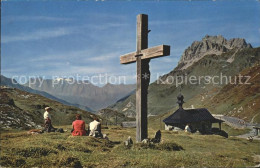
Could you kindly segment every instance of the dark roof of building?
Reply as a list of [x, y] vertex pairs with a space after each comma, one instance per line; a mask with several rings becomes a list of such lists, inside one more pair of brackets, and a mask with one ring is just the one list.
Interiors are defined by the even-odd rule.
[[177, 110], [171, 115], [162, 121], [168, 125], [181, 124], [185, 124], [198, 122], [205, 121], [209, 121], [213, 123], [219, 122], [223, 122], [222, 121], [217, 119], [212, 116], [208, 110], [204, 108], [196, 109], [188, 109], [186, 110], [182, 108], [180, 108]]

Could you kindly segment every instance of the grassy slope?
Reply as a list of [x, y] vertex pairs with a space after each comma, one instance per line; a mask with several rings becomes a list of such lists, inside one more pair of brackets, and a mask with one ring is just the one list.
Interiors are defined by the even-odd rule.
[[1, 96], [1, 98], [0, 102], [6, 104], [6, 102], [2, 102], [6, 99], [13, 100], [14, 104], [15, 105], [8, 105], [9, 109], [16, 108], [16, 112], [11, 110], [7, 111], [5, 109], [6, 105], [0, 106], [0, 110], [4, 112], [2, 113], [7, 113], [8, 115], [12, 113], [17, 113], [17, 115], [21, 115], [21, 111], [23, 111], [30, 115], [32, 120], [33, 121], [37, 124], [43, 124], [43, 117], [44, 109], [47, 105], [55, 110], [51, 113], [53, 122], [57, 125], [61, 125], [70, 124], [75, 120], [75, 114], [77, 113], [82, 114], [83, 118], [88, 122], [89, 122], [93, 119], [90, 118], [91, 113], [72, 106], [68, 106], [60, 103], [56, 101], [52, 100], [36, 94], [33, 94], [16, 89], [10, 88], [1, 88], [0, 92]]
[[109, 124], [112, 123], [110, 124], [117, 125], [115, 124], [120, 124], [125, 121], [132, 121], [136, 119], [126, 117], [124, 114], [120, 113], [117, 111], [111, 109], [105, 108], [107, 109], [103, 109], [99, 111], [98, 112], [97, 114], [101, 117], [107, 120]]
[[210, 110], [214, 110], [216, 113], [220, 113], [231, 116], [235, 116], [244, 119], [249, 122], [252, 120], [252, 121], [256, 123], [260, 123], [260, 114], [259, 116], [260, 110], [260, 64], [256, 64], [255, 66], [248, 68], [244, 69], [240, 74], [244, 76], [250, 76], [249, 85], [244, 85], [246, 84], [241, 85], [237, 84], [238, 85], [233, 85], [229, 84], [222, 88], [218, 94], [208, 101], [203, 103], [204, 105], [209, 107]]
[[[1, 166], [20, 167], [32, 167], [36, 166], [51, 167], [71, 167], [80, 165], [86, 167], [120, 167], [124, 166], [131, 167], [179, 167], [183, 166], [188, 167], [240, 167], [253, 166], [259, 163], [252, 158], [256, 155], [260, 155], [259, 141], [249, 142], [243, 139], [231, 138], [226, 139], [220, 136], [210, 135], [203, 135], [189, 134], [182, 132], [177, 133], [173, 132], [162, 131], [162, 144], [150, 147], [137, 144], [130, 148], [124, 147], [123, 142], [128, 136], [135, 137], [135, 129], [122, 129], [117, 127], [111, 128], [102, 131], [109, 135], [110, 141], [102, 139], [97, 139], [90, 137], [71, 137], [68, 132], [62, 134], [58, 133], [54, 133], [34, 135], [29, 135], [24, 132], [6, 133], [1, 133]], [[149, 136], [152, 137], [157, 129], [149, 128]], [[170, 150], [177, 145], [182, 146], [183, 150]]]
[[247, 82], [251, 83], [250, 85], [242, 84], [232, 85], [234, 84], [229, 84], [220, 89], [212, 89], [209, 91], [205, 91], [200, 94], [195, 96], [187, 101], [185, 104], [186, 107], [190, 107], [193, 104], [195, 108], [204, 107], [208, 108], [209, 111], [214, 114], [223, 114], [229, 116], [234, 116], [243, 119], [248, 122], [260, 123], [260, 114], [259, 116], [260, 108], [260, 68], [260, 64], [255, 64], [257, 65], [247, 68], [239, 73], [243, 76], [249, 76], [252, 78]]

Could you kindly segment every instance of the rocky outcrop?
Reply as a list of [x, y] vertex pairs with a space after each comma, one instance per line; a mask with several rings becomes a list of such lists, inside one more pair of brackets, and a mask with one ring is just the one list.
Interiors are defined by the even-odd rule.
[[234, 49], [237, 50], [245, 48], [252, 48], [251, 44], [247, 43], [245, 39], [239, 38], [233, 38], [229, 40], [225, 39], [224, 37], [220, 35], [216, 36], [211, 36], [207, 35], [200, 41], [194, 41], [191, 46], [188, 47], [184, 52], [178, 64], [179, 69], [185, 69], [192, 65], [195, 61], [196, 62], [202, 58], [206, 55], [214, 54], [217, 55], [221, 55], [221, 54]]
[[1, 86], [0, 97], [0, 125], [1, 129], [3, 129], [7, 128], [7, 129], [11, 128], [24, 129], [35, 128], [39, 128], [40, 126], [41, 125], [37, 125], [33, 119], [32, 115], [27, 111], [23, 110], [16, 106], [13, 99], [8, 96], [7, 92], [14, 92], [16, 91], [12, 88], [2, 88]]
[[64, 105], [58, 102], [44, 97], [36, 94], [32, 94], [28, 92], [25, 92], [21, 90], [4, 86], [0, 86], [0, 130], [13, 128], [18, 129], [30, 129], [34, 128], [39, 129], [44, 122], [43, 115], [45, 106], [50, 106], [53, 110], [51, 114], [52, 119], [52, 123], [56, 126], [61, 125], [67, 125], [72, 123], [75, 119], [75, 114], [80, 114], [86, 123], [88, 123], [93, 120], [91, 117], [92, 113], [87, 112], [72, 106]]

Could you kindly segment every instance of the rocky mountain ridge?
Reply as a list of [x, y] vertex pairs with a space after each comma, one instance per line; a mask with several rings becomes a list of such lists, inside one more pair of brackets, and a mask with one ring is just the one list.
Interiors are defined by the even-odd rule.
[[220, 35], [216, 36], [211, 36], [207, 35], [200, 41], [194, 41], [191, 46], [190, 46], [186, 49], [185, 50], [181, 57], [180, 62], [179, 60], [178, 66], [180, 70], [186, 69], [194, 63], [205, 56], [210, 54], [221, 55], [221, 54], [231, 50], [238, 50], [246, 48], [252, 48], [251, 44], [247, 43], [245, 39], [239, 38], [233, 38], [229, 40], [225, 39], [224, 37]]

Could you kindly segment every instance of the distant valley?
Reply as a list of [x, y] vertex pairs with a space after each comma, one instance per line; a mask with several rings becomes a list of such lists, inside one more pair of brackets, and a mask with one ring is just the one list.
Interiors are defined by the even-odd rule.
[[[122, 84], [118, 85], [109, 84], [109, 83], [101, 87], [96, 86], [88, 82], [88, 83], [80, 81], [74, 82], [69, 82], [68, 79], [59, 79], [53, 86], [53, 80], [49, 79], [44, 79], [41, 85], [39, 80], [37, 80], [30, 85], [31, 88], [38, 91], [42, 91], [65, 101], [82, 106], [88, 107], [93, 111], [97, 111], [110, 105], [116, 103], [120, 99], [124, 97], [129, 95], [135, 89], [136, 85], [132, 84], [133, 85], [126, 85]], [[29, 86], [28, 82], [25, 86]], [[34, 78], [30, 80], [35, 80]]]

